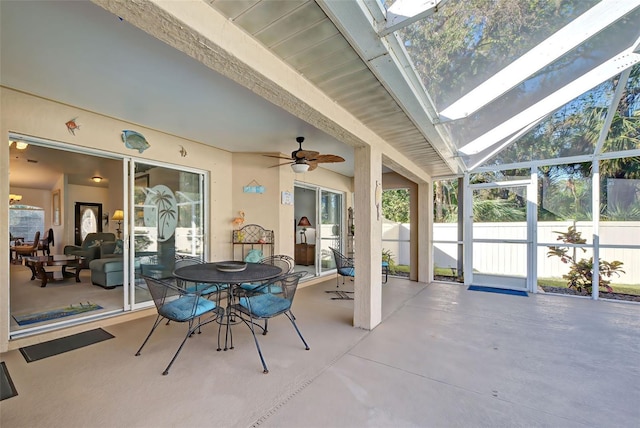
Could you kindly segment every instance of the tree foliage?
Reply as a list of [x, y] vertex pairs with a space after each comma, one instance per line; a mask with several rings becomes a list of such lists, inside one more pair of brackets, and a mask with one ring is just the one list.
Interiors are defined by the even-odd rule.
[[389, 220], [400, 223], [410, 223], [410, 197], [408, 189], [390, 189], [388, 190], [384, 190], [382, 194], [382, 213], [383, 217]]

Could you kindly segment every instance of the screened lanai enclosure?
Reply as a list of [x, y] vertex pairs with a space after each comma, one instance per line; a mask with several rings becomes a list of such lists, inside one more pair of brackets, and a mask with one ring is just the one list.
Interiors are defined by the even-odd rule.
[[441, 138], [454, 153], [459, 174], [434, 178], [433, 258], [435, 275], [475, 284], [538, 292], [568, 289], [598, 298], [640, 294], [640, 2], [632, 0], [489, 1], [477, 0], [419, 2], [399, 1], [387, 3], [385, 32], [396, 34], [424, 90], [428, 116]]

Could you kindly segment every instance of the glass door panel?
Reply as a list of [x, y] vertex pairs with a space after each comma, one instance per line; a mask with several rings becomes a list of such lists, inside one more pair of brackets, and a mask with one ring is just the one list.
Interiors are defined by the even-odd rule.
[[132, 210], [132, 255], [133, 299], [134, 305], [151, 300], [143, 276], [149, 276], [160, 278], [171, 276], [174, 268], [176, 255], [186, 255], [204, 258], [203, 174], [154, 165], [135, 163], [133, 180], [134, 184]]
[[330, 247], [335, 248], [344, 253], [342, 247], [343, 213], [342, 209], [343, 203], [343, 195], [339, 193], [323, 190], [320, 193], [320, 210], [319, 215], [320, 223], [318, 231], [318, 239], [320, 250], [316, 255], [319, 260], [320, 272], [324, 272], [335, 269], [335, 262], [331, 252]]

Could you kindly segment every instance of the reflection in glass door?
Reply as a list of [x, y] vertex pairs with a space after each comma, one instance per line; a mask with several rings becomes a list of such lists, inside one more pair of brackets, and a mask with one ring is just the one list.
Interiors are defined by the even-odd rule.
[[137, 304], [149, 301], [150, 297], [142, 276], [161, 278], [170, 276], [173, 271], [177, 254], [205, 258], [203, 192], [204, 174], [160, 166], [140, 163], [134, 163], [131, 225], [132, 247], [131, 251], [132, 263], [131, 275], [133, 279], [132, 303]]
[[519, 290], [526, 290], [532, 231], [527, 220], [527, 188], [528, 182], [504, 182], [502, 183], [490, 183], [470, 186], [473, 200], [472, 251], [472, 284], [500, 288]]
[[331, 252], [330, 247], [338, 249], [340, 252], [344, 252], [342, 248], [342, 233], [343, 225], [342, 194], [325, 190], [320, 191], [320, 211], [319, 215], [320, 223], [318, 231], [319, 243], [318, 243], [320, 250], [316, 256], [320, 261], [320, 273], [335, 269], [335, 262]]

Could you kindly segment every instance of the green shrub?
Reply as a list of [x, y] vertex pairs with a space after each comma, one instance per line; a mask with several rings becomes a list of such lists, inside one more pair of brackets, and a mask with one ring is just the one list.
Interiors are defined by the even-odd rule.
[[[580, 292], [586, 291], [587, 293], [591, 293], [593, 285], [593, 257], [588, 259], [584, 258], [578, 260], [575, 247], [573, 247], [573, 255], [568, 255], [569, 247], [550, 246], [547, 255], [549, 257], [560, 257], [561, 261], [571, 265], [569, 273], [563, 276], [569, 288], [573, 288]], [[610, 280], [604, 278], [611, 278], [614, 274], [618, 276], [625, 271], [621, 268], [623, 263], [619, 261], [610, 262], [599, 260], [599, 287], [605, 289], [609, 292], [613, 292]], [[570, 226], [567, 232], [553, 232], [559, 235], [557, 239], [563, 243], [582, 244], [586, 244], [586, 239], [581, 237], [581, 232], [576, 231], [575, 226]], [[584, 252], [587, 251], [583, 248], [579, 248]]]

